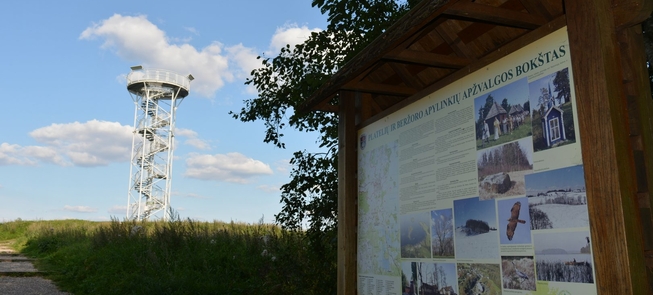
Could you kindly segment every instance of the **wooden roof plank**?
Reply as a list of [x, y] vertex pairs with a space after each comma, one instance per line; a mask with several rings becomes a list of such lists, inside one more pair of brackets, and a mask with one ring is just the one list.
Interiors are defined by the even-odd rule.
[[383, 38], [378, 38], [360, 52], [348, 63], [341, 68], [337, 73], [319, 89], [304, 103], [297, 108], [297, 112], [305, 112], [313, 108], [322, 100], [326, 97], [330, 96], [335, 92], [353, 76], [357, 76], [363, 71], [371, 66], [384, 52], [388, 52], [397, 45], [402, 43], [410, 36], [414, 35], [419, 29], [428, 25], [435, 17], [439, 15], [448, 7], [459, 0], [452, 0], [447, 1], [439, 0], [424, 0], [418, 4], [415, 8], [408, 12], [402, 19], [392, 26], [383, 34]]
[[613, 11], [614, 21], [618, 30], [624, 29], [640, 23], [647, 19], [651, 14], [651, 10], [653, 10], [653, 1], [647, 0], [615, 0], [612, 7]]
[[389, 54], [384, 56], [383, 59], [406, 63], [411, 63], [433, 67], [439, 67], [459, 69], [464, 67], [471, 63], [471, 60], [467, 58], [463, 58], [455, 56], [442, 55], [433, 53], [413, 50], [404, 50], [399, 53]]
[[362, 123], [361, 126], [365, 126], [417, 100], [422, 98], [451, 83], [507, 55], [522, 47], [539, 39], [565, 26], [567, 21], [564, 15], [556, 18], [547, 24], [501, 47], [466, 67], [458, 70], [421, 90], [417, 93], [386, 109], [382, 112], [375, 115], [367, 121]]
[[330, 104], [331, 101], [333, 97], [330, 97], [332, 98], [323, 101], [315, 107], [318, 110], [329, 112], [338, 112], [338, 106]]
[[512, 10], [482, 4], [461, 2], [452, 6], [445, 11], [444, 14], [479, 21], [484, 21], [499, 25], [513, 27], [528, 29], [535, 29], [547, 23], [547, 19], [542, 16], [519, 12]]
[[401, 78], [404, 83], [415, 89], [420, 89], [424, 88], [425, 85], [417, 78], [417, 76], [412, 74], [404, 65], [395, 63], [389, 63], [389, 64], [397, 75]]
[[367, 93], [388, 95], [395, 96], [407, 97], [414, 94], [418, 91], [413, 88], [405, 86], [399, 86], [383, 84], [367, 82], [361, 82], [359, 83], [352, 83], [344, 85], [340, 88], [343, 90], [363, 92]]
[[542, 16], [548, 20], [552, 20], [554, 17], [546, 3], [540, 0], [520, 0], [523, 6], [527, 9], [529, 13]]
[[450, 21], [446, 22], [442, 23], [442, 25], [436, 28], [436, 32], [437, 31], [441, 38], [447, 42], [458, 56], [462, 56], [466, 58], [471, 60], [475, 60], [475, 57], [460, 38], [455, 31], [454, 24]]

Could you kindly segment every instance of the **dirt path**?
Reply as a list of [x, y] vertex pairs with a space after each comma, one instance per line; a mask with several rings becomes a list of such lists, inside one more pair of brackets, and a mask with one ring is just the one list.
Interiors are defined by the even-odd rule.
[[11, 295], [29, 295], [33, 294], [48, 295], [64, 295], [69, 293], [59, 291], [53, 283], [49, 280], [39, 277], [42, 273], [33, 266], [32, 260], [17, 253], [10, 247], [8, 241], [0, 242], [0, 294]]

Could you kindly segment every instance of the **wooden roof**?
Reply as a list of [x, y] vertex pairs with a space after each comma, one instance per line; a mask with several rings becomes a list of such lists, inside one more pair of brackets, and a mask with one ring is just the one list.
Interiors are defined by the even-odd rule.
[[[338, 111], [337, 106], [330, 101], [340, 90], [354, 91], [368, 96], [372, 105], [372, 116], [393, 107], [398, 107], [419, 98], [436, 90], [467, 74], [488, 64], [534, 40], [565, 25], [562, 0], [424, 0], [378, 38], [365, 48], [339, 71], [299, 108], [299, 111], [319, 110], [328, 111]], [[542, 31], [541, 34], [528, 34], [534, 31]], [[510, 43], [520, 43], [510, 47]], [[538, 35], [529, 38], [526, 35]]]
[[501, 114], [506, 114], [507, 112], [506, 110], [495, 101], [489, 111], [485, 119], [486, 120], [487, 120]]

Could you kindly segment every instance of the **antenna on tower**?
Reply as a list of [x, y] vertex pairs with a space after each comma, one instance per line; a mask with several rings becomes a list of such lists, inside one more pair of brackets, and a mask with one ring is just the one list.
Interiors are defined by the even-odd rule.
[[170, 202], [174, 135], [176, 110], [183, 99], [189, 94], [190, 82], [195, 78], [191, 75], [184, 76], [167, 70], [151, 69], [144, 69], [141, 65], [131, 67], [131, 71], [127, 77], [127, 88], [135, 104], [129, 187], [127, 213], [127, 219], [141, 221], [156, 217], [162, 217], [165, 222], [171, 218]]

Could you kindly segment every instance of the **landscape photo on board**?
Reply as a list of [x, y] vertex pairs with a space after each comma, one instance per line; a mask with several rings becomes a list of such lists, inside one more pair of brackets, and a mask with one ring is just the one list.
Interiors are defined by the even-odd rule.
[[582, 231], [566, 232], [538, 232], [533, 234], [534, 245], [537, 276], [537, 280], [542, 281], [570, 282], [577, 283], [594, 283], [590, 233], [587, 229]]
[[552, 148], [576, 142], [576, 138], [572, 105], [572, 90], [570, 86], [569, 73], [568, 68], [566, 68], [533, 81], [529, 82], [529, 94], [530, 106], [532, 106], [532, 139], [535, 152]]
[[442, 258], [454, 258], [454, 225], [451, 207], [446, 209], [436, 210], [431, 211], [431, 222], [432, 256]]
[[461, 295], [497, 295], [501, 294], [501, 281], [500, 264], [461, 263], [458, 263], [457, 267], [458, 279], [458, 285]]
[[518, 197], [520, 198], [502, 199], [497, 201], [500, 244], [531, 244], [531, 238], [530, 217], [528, 213], [528, 199], [525, 197]]
[[457, 259], [499, 259], [499, 241], [496, 222], [496, 209], [494, 200], [481, 201], [477, 196], [472, 198], [454, 200], [455, 247], [455, 255]]
[[525, 177], [530, 219], [530, 225], [532, 230], [559, 228], [584, 228], [589, 227], [589, 220], [587, 202], [587, 197], [584, 178], [583, 165], [578, 165], [569, 167], [530, 174]]
[[458, 294], [458, 286], [456, 278], [456, 268], [455, 263], [412, 262], [408, 261], [404, 261], [401, 265], [402, 269], [402, 294], [419, 295], [429, 295], [433, 294], [444, 295], [454, 295]]
[[422, 212], [400, 215], [400, 233], [401, 255], [402, 258], [431, 258], [431, 254], [430, 211]]
[[536, 289], [535, 268], [533, 256], [502, 256], [501, 258], [502, 278], [503, 288], [517, 290], [528, 290], [535, 291]]
[[477, 156], [477, 161], [479, 188], [479, 197], [484, 200], [510, 196], [517, 196], [525, 194], [525, 189], [524, 176], [531, 173], [533, 169], [533, 157], [532, 142], [528, 137], [520, 140], [493, 147], [478, 151]]
[[476, 136], [476, 143], [477, 149], [481, 149], [502, 144], [526, 137], [530, 137], [532, 134], [528, 81], [525, 77], [516, 81], [496, 89], [489, 93], [479, 96], [474, 99]]

